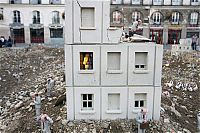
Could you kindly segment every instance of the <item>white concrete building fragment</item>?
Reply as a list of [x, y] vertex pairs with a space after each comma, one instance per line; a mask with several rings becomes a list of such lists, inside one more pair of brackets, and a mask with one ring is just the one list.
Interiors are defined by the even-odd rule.
[[163, 49], [162, 45], [157, 45], [151, 42], [119, 43], [121, 33], [121, 29], [114, 28], [110, 28], [110, 2], [106, 0], [100, 1], [78, 0], [68, 0], [66, 3], [66, 15], [65, 38], [65, 56], [67, 95], [67, 120], [82, 119], [134, 119], [142, 107], [148, 108], [148, 118], [158, 120], [160, 116], [161, 90], [161, 82], [162, 60]]

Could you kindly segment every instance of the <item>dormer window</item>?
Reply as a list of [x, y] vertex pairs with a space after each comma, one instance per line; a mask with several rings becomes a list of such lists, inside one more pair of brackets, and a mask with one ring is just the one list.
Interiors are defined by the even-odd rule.
[[197, 24], [198, 24], [198, 13], [197, 12], [193, 12], [190, 14], [190, 18], [189, 21], [190, 19], [190, 24], [194, 25]]
[[95, 9], [94, 8], [90, 8], [84, 7], [85, 8], [81, 8], [81, 27], [91, 27], [89, 28], [94, 27], [95, 27]]
[[179, 24], [180, 18], [180, 13], [176, 12], [173, 12], [172, 15], [172, 24]]

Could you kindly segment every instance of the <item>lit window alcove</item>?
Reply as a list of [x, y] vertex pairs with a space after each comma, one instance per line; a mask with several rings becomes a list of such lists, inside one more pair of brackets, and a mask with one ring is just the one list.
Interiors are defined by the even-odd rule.
[[80, 73], [94, 73], [93, 66], [93, 52], [80, 52]]

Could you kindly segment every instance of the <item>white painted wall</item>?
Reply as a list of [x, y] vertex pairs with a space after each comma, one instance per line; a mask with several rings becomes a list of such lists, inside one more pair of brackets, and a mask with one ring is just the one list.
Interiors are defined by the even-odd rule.
[[151, 112], [153, 112], [152, 116], [153, 114], [152, 119], [157, 120], [161, 119], [160, 118], [160, 114], [161, 100], [162, 87], [160, 86], [158, 87], [154, 87], [154, 94], [153, 95], [154, 97], [153, 102], [154, 100], [153, 105], [153, 111]]
[[[122, 45], [104, 45], [106, 46], [101, 46], [101, 83], [103, 86], [106, 85], [114, 85], [112, 86], [126, 85], [127, 83], [127, 47], [126, 47]], [[109, 52], [121, 52], [120, 65], [120, 70], [107, 70], [107, 53]]]
[[[154, 118], [158, 119], [159, 117], [161, 90], [161, 83], [162, 50], [162, 46], [155, 45], [154, 43], [117, 43], [117, 37], [120, 32], [115, 29], [109, 28], [109, 17], [110, 1], [90, 1], [78, 0], [80, 1], [68, 0], [66, 6], [67, 19], [68, 17], [72, 20], [66, 20], [66, 45], [65, 47], [66, 69], [67, 101], [68, 109], [67, 115], [69, 120], [78, 119], [112, 119], [123, 118], [134, 119], [136, 114], [140, 111], [141, 108], [134, 108], [135, 94], [138, 93], [145, 93], [146, 99], [146, 106], [148, 110], [148, 118], [150, 119]], [[95, 29], [90, 28], [86, 29], [81, 28], [81, 15], [80, 8], [83, 7], [91, 7], [95, 8]], [[114, 71], [115, 70], [107, 71], [107, 52], [121, 52], [120, 63], [120, 70]], [[93, 70], [80, 70], [80, 52], [93, 52]], [[135, 52], [148, 52], [147, 59], [147, 70], [135, 70]], [[82, 103], [81, 98], [81, 94], [94, 94], [94, 110], [81, 110]], [[119, 98], [120, 110], [108, 110], [108, 95], [109, 93], [119, 94]]]
[[[75, 109], [75, 119], [100, 119], [100, 104], [101, 106], [100, 101], [100, 88], [98, 87], [74, 87], [74, 89], [75, 97], [72, 98], [76, 99], [73, 101], [75, 101], [74, 105]], [[86, 110], [88, 111], [84, 110], [85, 111], [81, 110], [81, 94], [94, 94], [94, 110]]]
[[[154, 68], [154, 64], [155, 48], [155, 44], [153, 43], [146, 44], [142, 43], [137, 43], [129, 46], [129, 51], [128, 74], [128, 85], [153, 85]], [[136, 70], [135, 67], [135, 52], [148, 52], [147, 58], [147, 70]]]
[[154, 86], [161, 86], [161, 82], [162, 72], [162, 64], [163, 50], [163, 45], [156, 45], [156, 54], [154, 58], [155, 59], [155, 63], [154, 66], [155, 64], [154, 69], [155, 70], [154, 77], [155, 75], [154, 80]]
[[[127, 90], [128, 90], [127, 87], [104, 87], [100, 88], [102, 89], [101, 98], [102, 96], [102, 119], [120, 119], [120, 118], [122, 119], [127, 118]], [[113, 94], [111, 93], [115, 94], [113, 93], [119, 93], [120, 95], [120, 110], [108, 110], [108, 94]]]
[[[153, 86], [149, 87], [151, 86], [139, 86], [137, 87], [129, 87], [128, 94], [128, 102], [129, 100], [128, 107], [128, 119], [132, 119], [136, 118], [137, 113], [140, 112], [141, 108], [136, 109], [134, 108], [135, 94], [138, 93], [146, 93], [147, 95], [147, 107], [146, 107], [148, 111], [148, 119], [152, 119], [153, 108], [153, 104], [158, 101], [153, 101], [153, 94], [154, 96]], [[160, 114], [156, 114], [154, 115], [158, 115]]]
[[[159, 118], [160, 103], [161, 91], [161, 78], [162, 56], [162, 45], [156, 45], [153, 43], [122, 43], [117, 45], [74, 45], [65, 45], [66, 73], [66, 78], [67, 90], [68, 91], [67, 97], [76, 98], [75, 103], [72, 104], [73, 100], [68, 100], [70, 108], [76, 108], [74, 112], [68, 116], [68, 119], [86, 119], [93, 119], [97, 114], [92, 113], [91, 118], [88, 113], [79, 113], [76, 111], [80, 110], [80, 93], [84, 93], [86, 94], [91, 90], [89, 94], [92, 93], [96, 96], [99, 97], [101, 102], [99, 103], [95, 101], [96, 106], [98, 106], [100, 115], [98, 114], [98, 118], [105, 119], [109, 119], [124, 118], [133, 119], [139, 110], [133, 110], [134, 102], [134, 93], [147, 93], [147, 107], [149, 111], [149, 118], [152, 119], [152, 118], [157, 119]], [[121, 52], [121, 69], [120, 74], [114, 71], [110, 73], [107, 72], [107, 52]], [[140, 52], [148, 52], [148, 70], [142, 70], [138, 72], [134, 73], [134, 52]], [[116, 111], [112, 112], [106, 111], [108, 97], [107, 99], [107, 94], [112, 92], [115, 93], [120, 93], [120, 103], [124, 103], [121, 106], [122, 111]], [[94, 70], [84, 70], [80, 71], [80, 52], [93, 52], [93, 64]], [[87, 92], [83, 89], [75, 90], [75, 88], [86, 88]], [[74, 91], [70, 88], [73, 87], [75, 86]], [[74, 109], [69, 109], [70, 113]]]
[[[73, 62], [74, 74], [73, 72], [74, 84], [76, 86], [96, 86], [100, 84], [100, 52], [100, 48], [99, 46], [91, 45], [73, 45]], [[80, 52], [93, 52], [93, 70], [80, 70]]]
[[67, 106], [67, 119], [70, 120], [74, 120], [75, 118], [75, 104], [74, 100], [75, 96], [74, 98], [75, 92], [74, 94], [75, 89], [72, 87], [67, 87], [66, 90]]

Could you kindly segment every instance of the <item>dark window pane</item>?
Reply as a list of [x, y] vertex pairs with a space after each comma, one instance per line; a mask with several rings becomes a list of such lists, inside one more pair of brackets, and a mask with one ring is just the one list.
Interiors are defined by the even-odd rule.
[[87, 102], [83, 102], [83, 107], [87, 107]]
[[92, 102], [88, 102], [88, 107], [92, 107]]
[[92, 94], [88, 94], [88, 100], [92, 100]]
[[139, 107], [139, 101], [135, 101], [135, 107]]
[[141, 68], [144, 68], [144, 65], [140, 65]]
[[135, 65], [135, 68], [139, 68], [139, 65]]
[[87, 94], [83, 94], [83, 100], [87, 100]]
[[50, 28], [50, 37], [53, 38], [63, 38], [63, 28], [55, 29]]
[[144, 107], [144, 101], [140, 101], [140, 107]]

